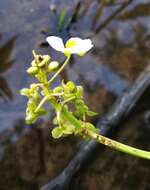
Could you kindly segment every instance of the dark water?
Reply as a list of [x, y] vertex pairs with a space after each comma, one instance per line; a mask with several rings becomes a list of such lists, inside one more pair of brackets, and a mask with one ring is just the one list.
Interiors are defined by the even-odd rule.
[[[39, 185], [43, 184], [56, 175], [62, 170], [75, 153], [78, 147], [80, 142], [74, 138], [56, 141], [52, 140], [50, 136], [50, 123], [47, 119], [39, 121], [35, 126], [26, 126], [24, 123], [25, 106], [26, 102], [25, 98], [19, 95], [19, 90], [31, 83], [31, 78], [27, 76], [26, 71], [32, 59], [31, 51], [34, 49], [41, 53], [51, 53], [52, 57], [63, 59], [61, 55], [51, 50], [45, 42], [46, 35], [59, 35], [65, 40], [72, 36], [78, 36], [84, 38], [90, 37], [95, 45], [92, 51], [83, 58], [74, 57], [70, 66], [62, 75], [66, 79], [70, 79], [82, 84], [85, 88], [85, 97], [90, 107], [99, 113], [99, 117], [107, 112], [117, 97], [122, 95], [148, 63], [150, 56], [150, 4], [149, 0], [134, 0], [121, 10], [117, 16], [113, 17], [114, 12], [124, 3], [121, 0], [111, 4], [101, 6], [96, 0], [77, 1], [57, 0], [53, 1], [29, 0], [1, 0], [0, 3], [0, 119], [1, 123], [0, 128], [0, 190], [10, 189], [14, 190], [31, 189], [38, 189]], [[146, 190], [150, 189], [150, 180], [149, 163], [115, 153], [108, 149], [100, 158], [96, 159], [87, 170], [76, 178], [69, 189], [86, 189], [93, 190], [102, 189], [106, 190], [117, 189], [141, 189]], [[143, 97], [141, 104], [142, 109], [131, 118], [123, 125], [123, 129], [117, 134], [118, 140], [148, 149], [149, 143], [149, 134], [148, 125], [145, 121], [145, 115], [150, 107], [149, 98]], [[59, 24], [60, 16], [63, 9], [66, 15], [63, 22]], [[74, 14], [72, 21], [68, 19]]]

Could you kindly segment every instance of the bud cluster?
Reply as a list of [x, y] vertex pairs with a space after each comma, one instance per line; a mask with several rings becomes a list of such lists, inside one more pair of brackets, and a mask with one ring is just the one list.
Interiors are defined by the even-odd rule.
[[[78, 85], [71, 81], [66, 82], [66, 84], [63, 80], [59, 86], [52, 88], [51, 83], [50, 84], [51, 79], [48, 80], [50, 74], [54, 73], [53, 78], [60, 69], [58, 61], [52, 61], [50, 55], [38, 55], [33, 51], [34, 60], [31, 62], [31, 66], [27, 69], [27, 73], [36, 78], [40, 82], [30, 85], [30, 88], [25, 88], [21, 90], [21, 95], [27, 96], [28, 100], [26, 111], [26, 123], [30, 124], [34, 123], [38, 118], [48, 113], [48, 111], [45, 106], [47, 102], [49, 104], [55, 109], [56, 114], [55, 119], [54, 117], [53, 122], [56, 126], [52, 131], [52, 135], [54, 138], [58, 138], [72, 134], [79, 135], [85, 136], [83, 132], [85, 128], [89, 130], [96, 131], [95, 127], [90, 123], [86, 122], [86, 116], [94, 116], [96, 113], [89, 110], [88, 106], [85, 103], [83, 99], [83, 87]], [[61, 110], [66, 109], [72, 116], [78, 120], [78, 121], [83, 127], [76, 129], [76, 127], [65, 118], [64, 118]]]

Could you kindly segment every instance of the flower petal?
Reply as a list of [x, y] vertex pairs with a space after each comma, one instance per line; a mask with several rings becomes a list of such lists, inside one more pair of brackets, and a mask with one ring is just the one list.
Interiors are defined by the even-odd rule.
[[63, 52], [64, 48], [65, 48], [63, 43], [62, 39], [56, 36], [50, 36], [46, 38], [47, 41], [51, 47], [58, 51], [59, 51]]
[[65, 48], [65, 51], [67, 51], [73, 54], [83, 54], [90, 50], [93, 46], [92, 41], [89, 39], [85, 39], [83, 40], [77, 37], [73, 37], [75, 38], [70, 38], [67, 42], [68, 44], [68, 41], [73, 41], [77, 44], [68, 48]]

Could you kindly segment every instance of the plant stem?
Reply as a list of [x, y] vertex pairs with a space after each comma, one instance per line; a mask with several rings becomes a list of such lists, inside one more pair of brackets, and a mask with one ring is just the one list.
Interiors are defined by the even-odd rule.
[[[101, 135], [98, 134], [91, 131], [86, 131], [86, 135], [91, 139], [96, 141], [109, 147], [116, 150], [123, 152], [127, 154], [129, 154], [133, 156], [140, 157], [138, 158], [150, 159], [150, 152], [148, 151], [146, 151], [138, 149], [132, 147], [118, 142], [110, 139]], [[82, 127], [79, 121], [64, 107], [61, 112], [64, 117], [72, 124], [77, 128], [82, 128]]]
[[67, 58], [63, 64], [57, 71], [53, 76], [48, 82], [48, 84], [51, 84], [59, 74], [64, 68], [68, 63], [70, 59], [71, 55], [68, 55]]
[[110, 139], [101, 135], [95, 133], [90, 131], [89, 130], [87, 134], [91, 139], [95, 140], [100, 143], [114, 149], [124, 153], [129, 154], [133, 156], [140, 157], [138, 158], [150, 159], [150, 152], [148, 151], [141, 150], [130, 146], [126, 145]]
[[49, 97], [47, 97], [47, 96], [43, 98], [35, 110], [35, 112], [38, 112], [41, 107], [46, 103]]
[[78, 129], [81, 128], [81, 125], [79, 121], [77, 120], [79, 119], [77, 119], [68, 111], [66, 107], [63, 107], [61, 111], [61, 114], [72, 124]]

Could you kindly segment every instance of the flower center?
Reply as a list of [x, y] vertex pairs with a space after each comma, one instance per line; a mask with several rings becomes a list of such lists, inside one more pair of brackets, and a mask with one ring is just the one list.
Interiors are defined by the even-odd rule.
[[68, 48], [72, 48], [70, 47], [75, 46], [77, 45], [77, 42], [72, 40], [68, 40], [65, 45], [67, 49]]

